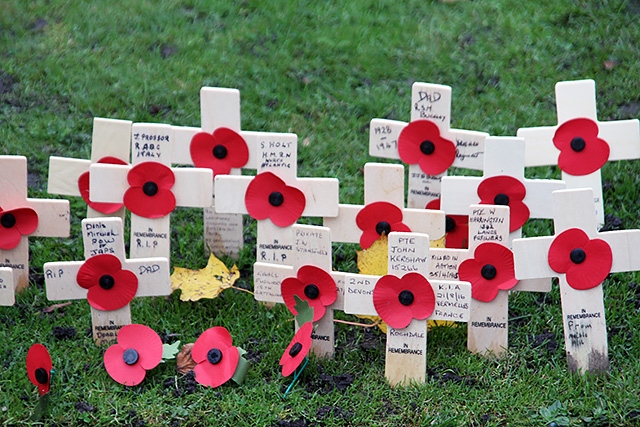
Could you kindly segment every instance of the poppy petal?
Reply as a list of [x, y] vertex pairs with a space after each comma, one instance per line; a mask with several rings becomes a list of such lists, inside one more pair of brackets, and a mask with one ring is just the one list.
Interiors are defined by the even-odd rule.
[[[52, 360], [46, 347], [42, 344], [36, 343], [29, 348], [26, 358], [26, 368], [28, 377], [31, 383], [38, 387], [40, 395], [46, 394], [50, 388], [50, 378], [52, 367]], [[36, 379], [36, 370], [40, 368], [44, 369], [48, 375], [46, 383], [42, 384]]]
[[147, 218], [160, 218], [172, 213], [176, 206], [176, 200], [174, 195], [170, 190], [162, 189], [158, 189], [158, 192], [153, 196], [147, 196], [141, 187], [130, 187], [125, 193], [123, 198], [124, 204], [131, 212], [139, 216]]
[[306, 200], [303, 192], [294, 187], [287, 186], [282, 190], [282, 194], [284, 197], [284, 203], [277, 208], [273, 208], [269, 217], [276, 226], [282, 227], [286, 227], [293, 224], [301, 217], [306, 205]]
[[0, 249], [5, 250], [9, 250], [13, 249], [18, 246], [22, 238], [22, 236], [16, 227], [6, 228], [0, 226]]
[[578, 248], [583, 248], [588, 243], [589, 239], [588, 235], [583, 230], [576, 228], [572, 228], [564, 231], [557, 235], [553, 240], [549, 248], [547, 257], [550, 268], [557, 273], [566, 273], [571, 267], [575, 265], [570, 259], [570, 254], [573, 249]]
[[[597, 122], [586, 118], [578, 118], [569, 120], [558, 127], [553, 138], [554, 145], [560, 150], [560, 154], [558, 158], [558, 166], [565, 172], [571, 175], [578, 176], [586, 175], [594, 172], [602, 167], [608, 160], [610, 153], [610, 148], [608, 144], [605, 140], [598, 138], [599, 128]], [[572, 148], [572, 142], [575, 138], [581, 138], [581, 148], [577, 151]]]
[[[518, 282], [515, 276], [514, 264], [512, 251], [503, 245], [491, 242], [480, 244], [474, 251], [474, 258], [470, 258], [462, 262], [458, 269], [458, 275], [460, 280], [470, 282], [472, 286], [472, 297], [477, 300], [483, 302], [491, 302], [497, 295], [499, 290], [508, 290], [514, 287]], [[493, 277], [489, 278], [483, 276], [483, 268], [488, 265], [494, 266]]]
[[371, 229], [366, 229], [368, 230], [364, 230], [360, 238], [359, 242], [362, 249], [367, 249], [376, 241], [381, 237], [376, 231]]
[[402, 210], [398, 207], [388, 202], [380, 201], [367, 204], [359, 211], [356, 217], [356, 224], [361, 230], [374, 229], [380, 221], [387, 221], [389, 224], [401, 222], [403, 218]]
[[200, 363], [206, 361], [208, 352], [213, 348], [218, 348], [222, 350], [232, 346], [232, 337], [226, 328], [218, 326], [207, 329], [207, 330], [202, 333], [193, 346], [191, 353], [193, 359], [196, 363]]
[[[400, 158], [405, 162], [409, 164], [414, 164], [418, 163], [423, 172], [430, 175], [436, 175], [443, 172], [452, 165], [456, 154], [455, 143], [441, 137], [439, 128], [436, 124], [428, 120], [417, 120], [408, 124], [401, 132], [398, 139], [398, 153]], [[422, 144], [427, 141], [431, 143], [432, 152], [429, 155], [422, 151]]]
[[86, 289], [93, 287], [98, 285], [100, 277], [106, 274], [110, 274], [121, 269], [122, 265], [121, 261], [115, 256], [111, 254], [101, 254], [89, 258], [83, 263], [78, 272], [76, 278], [78, 285]]
[[304, 283], [309, 284], [311, 283], [316, 285], [319, 289], [320, 293], [319, 298], [324, 306], [332, 305], [337, 300], [337, 287], [334, 279], [328, 272], [318, 267], [311, 265], [304, 265], [298, 269], [297, 277]]
[[138, 353], [139, 358], [138, 363], [143, 369], [148, 370], [155, 368], [159, 364], [162, 359], [163, 347], [162, 341], [157, 333], [148, 326], [139, 324], [131, 324], [125, 326], [118, 331], [117, 340], [119, 345], [124, 349], [134, 348]]
[[138, 363], [132, 365], [128, 365], [123, 361], [123, 356], [126, 349], [118, 344], [114, 344], [105, 351], [103, 360], [104, 362], [105, 369], [112, 379], [121, 384], [128, 386], [134, 386], [140, 384], [144, 379], [146, 375], [146, 370]]
[[19, 208], [7, 211], [14, 215], [16, 221], [15, 226], [19, 232], [23, 235], [27, 235], [31, 234], [37, 230], [38, 224], [38, 216], [34, 209], [28, 208]]
[[[286, 377], [292, 374], [299, 366], [307, 355], [312, 345], [312, 340], [311, 336], [313, 331], [313, 326], [312, 322], [305, 322], [296, 333], [281, 357], [279, 364], [282, 366], [282, 375]], [[301, 347], [300, 351], [293, 357], [290, 353], [291, 349], [296, 343], [300, 343]]]
[[214, 364], [210, 363], [206, 358], [203, 362], [198, 363], [194, 368], [195, 378], [199, 384], [216, 388], [230, 380], [235, 372], [239, 361], [239, 352], [237, 347], [230, 346], [223, 350], [221, 362]]
[[[245, 195], [245, 205], [250, 216], [257, 220], [263, 220], [269, 218], [276, 226], [285, 227], [294, 223], [301, 217], [306, 205], [306, 200], [303, 192], [296, 188], [291, 186], [287, 186], [285, 182], [274, 174], [270, 172], [262, 172], [253, 179], [248, 186]], [[280, 193], [282, 200], [280, 206], [275, 206], [270, 203], [269, 198], [274, 193]]]
[[503, 205], [506, 203], [510, 208], [510, 232], [517, 230], [529, 219], [530, 213], [529, 209], [523, 201], [526, 196], [526, 188], [524, 184], [517, 179], [513, 177], [505, 175], [500, 175], [487, 178], [482, 180], [477, 189], [477, 193], [480, 199], [480, 204], [492, 204]]
[[379, 279], [374, 288], [373, 295], [373, 303], [377, 313], [388, 325], [396, 329], [402, 329], [409, 325], [412, 318], [411, 311], [401, 304], [398, 299], [403, 285], [400, 278], [390, 275], [386, 275]]

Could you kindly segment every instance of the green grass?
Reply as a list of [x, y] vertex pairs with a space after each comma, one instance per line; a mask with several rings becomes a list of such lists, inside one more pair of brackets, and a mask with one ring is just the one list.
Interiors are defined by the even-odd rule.
[[[639, 116], [640, 6], [637, 1], [597, 1], [510, 2], [503, 0], [444, 3], [422, 0], [329, 2], [241, 1], [81, 2], [4, 0], [0, 12], [0, 154], [27, 155], [31, 177], [30, 197], [45, 197], [48, 156], [88, 158], [93, 116], [199, 126], [199, 88], [206, 85], [241, 89], [243, 129], [298, 133], [299, 137], [299, 176], [339, 177], [341, 202], [362, 203], [362, 165], [375, 159], [368, 156], [368, 122], [374, 117], [409, 120], [411, 83], [418, 80], [453, 86], [452, 126], [512, 136], [519, 127], [556, 124], [553, 85], [558, 81], [593, 77], [596, 81], [600, 120], [632, 118]], [[563, 349], [558, 288], [548, 295], [516, 294], [511, 299], [510, 348], [504, 359], [485, 359], [466, 352], [464, 328], [435, 328], [428, 336], [428, 381], [422, 386], [391, 389], [384, 380], [384, 338], [379, 333], [338, 324], [336, 356], [331, 360], [312, 360], [294, 391], [285, 401], [280, 396], [290, 381], [279, 375], [278, 360], [293, 332], [286, 308], [266, 309], [245, 293], [227, 290], [219, 299], [183, 304], [177, 296], [133, 301], [132, 320], [191, 343], [208, 327], [219, 325], [229, 328], [235, 343], [250, 351], [254, 361], [243, 387], [228, 384], [214, 390], [198, 387], [195, 392], [177, 397], [171, 379], [182, 389], [186, 380], [168, 363], [150, 372], [143, 385], [129, 389], [112, 381], [102, 366], [102, 349], [94, 346], [88, 334], [90, 318], [87, 302], [76, 302], [49, 315], [41, 312], [48, 304], [41, 282], [43, 262], [81, 259], [80, 223], [85, 206], [73, 200], [71, 239], [32, 239], [33, 286], [18, 296], [15, 307], [0, 308], [0, 420], [5, 425], [27, 424], [38, 394], [25, 375], [24, 362], [28, 346], [40, 341], [49, 347], [57, 373], [46, 425], [305, 425], [452, 426], [545, 425], [555, 417], [567, 416], [573, 426], [639, 425], [640, 327], [636, 274], [616, 274], [604, 283], [612, 370], [601, 377], [568, 374]], [[605, 211], [620, 216], [626, 228], [638, 228], [639, 168], [635, 162], [625, 161], [604, 166], [602, 179], [611, 185], [605, 194]], [[196, 210], [180, 210], [172, 220], [173, 265], [194, 268], [204, 267], [201, 214]], [[354, 271], [353, 247], [336, 246], [337, 268]], [[241, 285], [251, 287], [252, 250], [248, 248], [240, 256]], [[73, 340], [56, 340], [52, 334], [53, 326], [73, 326], [78, 332]], [[524, 230], [530, 234], [550, 233], [549, 221], [535, 221]], [[532, 346], [533, 337], [545, 334], [560, 347]], [[530, 177], [560, 177], [554, 168], [535, 168]], [[345, 390], [330, 387], [343, 374], [354, 378]], [[76, 409], [82, 401], [94, 409], [85, 413]]]

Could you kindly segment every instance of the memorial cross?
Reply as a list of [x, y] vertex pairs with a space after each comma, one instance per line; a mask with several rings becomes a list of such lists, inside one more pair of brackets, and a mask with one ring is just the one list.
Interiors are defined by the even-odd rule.
[[50, 301], [65, 300], [88, 299], [91, 307], [93, 338], [97, 345], [116, 342], [117, 330], [131, 323], [130, 302], [134, 297], [163, 296], [171, 294], [169, 263], [167, 258], [143, 258], [126, 260], [122, 220], [116, 217], [85, 219], [82, 222], [85, 261], [59, 262], [49, 262], [44, 264], [45, 281], [47, 296]]
[[17, 292], [27, 287], [29, 280], [29, 252], [28, 237], [68, 237], [70, 230], [69, 200], [40, 199], [28, 198], [27, 161], [26, 157], [20, 156], [0, 156], [0, 187], [2, 191], [0, 195], [0, 267], [10, 267], [13, 271], [13, 283]]
[[13, 282], [13, 273], [11, 268], [5, 267], [0, 267], [0, 306], [10, 306], [14, 305], [15, 301], [15, 290]]
[[133, 123], [132, 128], [132, 165], [95, 164], [90, 165], [90, 191], [94, 202], [122, 203], [131, 211], [130, 258], [159, 257], [170, 258], [170, 214], [176, 206], [191, 207], [206, 207], [210, 205], [213, 192], [212, 173], [210, 169], [196, 168], [170, 168], [173, 136], [171, 125], [155, 124]]
[[401, 160], [409, 164], [409, 177], [407, 206], [411, 208], [425, 208], [428, 203], [440, 197], [441, 180], [449, 166], [478, 170], [482, 170], [484, 143], [489, 133], [454, 129], [450, 129], [451, 105], [451, 86], [416, 82], [412, 86], [411, 123], [385, 119], [373, 119], [370, 123], [369, 153], [371, 156]]
[[89, 191], [90, 183], [89, 170], [91, 163], [105, 163], [128, 164], [130, 155], [132, 121], [99, 118], [94, 118], [90, 160], [86, 160], [51, 156], [49, 160], [48, 193], [69, 196], [81, 196], [87, 204], [87, 218], [110, 216], [118, 216], [124, 219], [124, 209], [120, 203], [92, 203]]
[[[388, 276], [378, 276], [346, 273], [345, 281], [344, 311], [351, 314], [381, 316], [384, 321], [388, 313], [379, 313], [375, 295], [376, 289], [381, 280], [401, 283], [395, 286], [397, 291], [403, 288], [410, 288], [398, 292], [390, 298], [388, 309], [395, 321], [403, 324], [395, 328], [387, 324], [387, 331], [385, 370], [385, 376], [391, 385], [406, 385], [411, 382], [424, 383], [426, 371], [427, 320], [468, 321], [471, 295], [471, 285], [465, 282], [447, 281], [427, 281], [429, 261], [429, 236], [421, 233], [391, 232], [388, 238]], [[413, 313], [410, 318], [404, 317], [401, 322], [397, 318], [399, 311], [401, 316], [406, 316], [409, 307]], [[415, 296], [415, 305], [411, 303]], [[423, 292], [426, 288], [431, 292]], [[388, 279], [389, 275], [395, 278]]]
[[559, 277], [566, 355], [570, 371], [593, 372], [607, 371], [609, 367], [606, 324], [602, 284], [609, 273], [640, 270], [640, 260], [635, 254], [640, 244], [640, 230], [597, 232], [597, 219], [590, 214], [595, 203], [592, 189], [569, 189], [553, 192], [553, 201], [555, 236], [517, 239], [513, 241], [515, 259], [516, 277], [522, 279]]
[[[508, 205], [510, 209], [510, 233], [509, 241], [521, 237], [521, 227], [530, 218], [552, 218], [553, 213], [551, 199], [551, 193], [556, 190], [565, 188], [565, 182], [557, 180], [527, 179], [524, 175], [524, 139], [514, 137], [488, 137], [485, 143], [484, 168], [483, 177], [444, 177], [442, 181], [442, 195], [441, 206], [443, 210], [452, 214], [466, 214], [471, 204], [489, 204]], [[547, 280], [520, 281], [516, 290], [549, 292], [551, 284]]]
[[602, 122], [597, 119], [595, 82], [591, 80], [557, 82], [555, 88], [558, 125], [554, 126], [527, 128], [518, 128], [517, 135], [525, 140], [525, 166], [558, 165], [562, 171], [562, 178], [566, 183], [568, 188], [590, 188], [594, 189], [595, 212], [599, 228], [604, 224], [604, 214], [601, 178], [601, 167], [608, 161], [640, 158], [640, 125], [638, 119]]

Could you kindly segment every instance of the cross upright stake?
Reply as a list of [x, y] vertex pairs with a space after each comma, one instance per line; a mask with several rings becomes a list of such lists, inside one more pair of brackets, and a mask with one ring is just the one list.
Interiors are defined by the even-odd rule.
[[593, 190], [589, 189], [570, 189], [553, 192], [553, 198], [555, 236], [518, 239], [513, 241], [515, 259], [516, 277], [524, 279], [542, 277], [559, 277], [566, 354], [569, 370], [582, 372], [601, 372], [609, 369], [607, 338], [603, 292], [601, 284], [609, 273], [640, 270], [640, 260], [633, 255], [640, 244], [640, 230], [615, 231], [599, 233], [597, 229], [597, 219], [591, 214], [594, 204]]
[[10, 267], [13, 271], [13, 282], [17, 292], [27, 287], [29, 279], [29, 254], [28, 237], [68, 237], [70, 229], [70, 216], [68, 200], [40, 199], [28, 198], [27, 165], [27, 157], [19, 156], [0, 156], [0, 187], [3, 191], [0, 195], [0, 267]]
[[[405, 144], [406, 140], [400, 142], [400, 138], [406, 138], [409, 132], [413, 138], [421, 139], [415, 144], [420, 144], [438, 136], [450, 142], [452, 151], [451, 164], [446, 166], [459, 167], [482, 171], [484, 142], [489, 135], [483, 132], [450, 129], [451, 103], [451, 86], [416, 82], [412, 86], [412, 98], [411, 123], [384, 119], [372, 119], [370, 125], [369, 154], [373, 156], [401, 160], [406, 156], [399, 144]], [[434, 174], [423, 170], [418, 162], [411, 160], [409, 168], [409, 182], [407, 206], [411, 208], [424, 208], [431, 201], [440, 197], [440, 182], [446, 171]], [[437, 126], [437, 132], [428, 132], [427, 122]], [[415, 132], [409, 128], [423, 125], [424, 130]], [[438, 155], [438, 145], [431, 155]]]
[[[118, 299], [120, 295], [127, 292], [120, 281], [123, 272], [130, 277], [133, 273], [138, 288], [130, 297], [165, 296], [171, 294], [169, 264], [167, 258], [143, 258], [132, 260], [125, 260], [125, 252], [122, 221], [119, 217], [86, 219], [82, 221], [82, 227], [85, 257], [86, 261], [58, 262], [45, 263], [44, 267], [47, 298], [52, 301], [84, 299], [89, 297], [91, 306], [93, 337], [97, 345], [116, 342], [117, 330], [131, 323], [130, 304], [126, 301], [121, 308], [106, 310], [94, 308], [91, 296], [96, 291], [102, 292], [102, 300], [97, 303], [104, 303], [105, 295], [108, 300]], [[116, 258], [122, 266], [98, 274], [93, 287], [88, 289], [80, 286], [78, 281], [80, 272], [89, 267], [87, 262], [92, 259], [97, 261], [109, 256]], [[103, 283], [105, 275], [111, 275], [111, 289], [108, 283]]]
[[4, 267], [0, 267], [0, 306], [10, 306], [14, 305], [15, 301], [15, 291], [13, 281], [13, 273], [11, 268]]
[[[89, 188], [90, 184], [89, 169], [91, 164], [101, 162], [127, 164], [129, 163], [131, 141], [131, 121], [100, 118], [93, 118], [93, 133], [90, 160], [85, 160], [51, 156], [49, 160], [48, 193], [69, 196], [83, 196], [86, 202], [90, 200]], [[87, 206], [87, 218], [110, 216], [117, 216], [124, 218], [124, 208], [116, 204], [103, 204], [90, 202]]]
[[525, 150], [526, 166], [558, 165], [562, 171], [562, 178], [566, 183], [568, 188], [592, 188], [594, 192], [595, 214], [600, 228], [604, 223], [604, 214], [601, 178], [601, 166], [608, 161], [640, 158], [640, 125], [638, 119], [602, 122], [597, 119], [595, 82], [591, 80], [557, 82], [555, 88], [558, 125], [554, 126], [526, 128], [518, 128], [517, 135], [525, 140]]
[[[488, 137], [485, 143], [484, 168], [483, 177], [444, 177], [442, 181], [442, 209], [451, 214], [466, 214], [471, 204], [507, 204], [510, 208], [510, 233], [508, 245], [511, 240], [521, 237], [521, 226], [530, 218], [553, 218], [551, 198], [552, 191], [565, 188], [565, 182], [557, 180], [527, 179], [524, 175], [524, 139], [514, 137]], [[551, 284], [547, 280], [521, 281], [516, 290], [549, 292]]]
[[171, 125], [134, 123], [132, 127], [132, 165], [94, 164], [90, 165], [90, 191], [93, 199], [98, 202], [123, 203], [131, 212], [130, 256], [134, 258], [155, 257], [163, 257], [170, 258], [170, 214], [176, 206], [193, 207], [205, 207], [210, 205], [213, 191], [212, 171], [208, 169], [196, 168], [170, 168], [173, 136]]
[[[468, 321], [471, 295], [471, 287], [469, 283], [452, 281], [427, 281], [429, 260], [429, 235], [418, 233], [393, 232], [389, 233], [388, 274], [404, 280], [410, 273], [418, 273], [433, 290], [435, 298], [435, 307], [427, 319], [412, 318], [407, 327], [396, 329], [387, 325], [387, 335], [385, 373], [387, 380], [392, 386], [413, 383], [424, 383], [426, 374], [427, 328], [427, 320], [453, 320], [464, 322]], [[351, 314], [379, 316], [374, 301], [374, 290], [381, 278], [380, 276], [353, 274], [346, 273], [345, 278], [345, 290], [344, 311]]]

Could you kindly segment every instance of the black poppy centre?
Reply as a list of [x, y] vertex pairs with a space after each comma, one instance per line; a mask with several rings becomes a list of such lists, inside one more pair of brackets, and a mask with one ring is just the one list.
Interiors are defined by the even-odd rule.
[[320, 294], [320, 291], [317, 285], [313, 284], [307, 284], [304, 289], [304, 293], [306, 297], [312, 300], [314, 300], [318, 298]]
[[289, 351], [289, 355], [292, 357], [294, 357], [298, 355], [302, 349], [302, 344], [299, 342], [297, 342], [293, 344]]
[[586, 258], [586, 254], [584, 250], [580, 248], [574, 248], [570, 253], [570, 260], [575, 264], [580, 264], [584, 262]]
[[508, 206], [509, 202], [509, 197], [508, 195], [503, 193], [498, 193], [494, 198], [494, 203], [495, 205], [499, 205]]
[[427, 155], [430, 155], [434, 153], [435, 149], [435, 145], [432, 141], [428, 140], [426, 140], [420, 143], [420, 150], [423, 154]]
[[155, 196], [158, 192], [158, 186], [155, 182], [151, 181], [148, 181], [143, 184], [142, 190], [144, 194], [150, 197]]
[[220, 349], [216, 348], [211, 348], [207, 354], [207, 359], [210, 363], [215, 365], [216, 364], [220, 363], [223, 357], [223, 354]]
[[16, 223], [16, 219], [14, 215], [10, 213], [4, 213], [0, 218], [0, 224], [5, 228], [9, 228], [13, 227]]
[[570, 143], [571, 149], [576, 152], [580, 152], [584, 150], [586, 146], [586, 142], [581, 136], [577, 136], [573, 138], [572, 139]]
[[454, 219], [452, 217], [448, 216], [446, 216], [445, 219], [445, 231], [448, 233], [452, 231], [456, 228], [456, 224]]
[[99, 279], [99, 285], [102, 289], [109, 290], [113, 288], [115, 284], [115, 280], [112, 275], [104, 274], [106, 275], [102, 275]]
[[484, 279], [489, 280], [491, 280], [495, 278], [497, 274], [497, 271], [495, 267], [491, 264], [487, 264], [482, 267], [481, 271], [481, 275]]
[[137, 363], [139, 359], [139, 355], [137, 351], [135, 349], [129, 348], [124, 351], [123, 356], [123, 360], [125, 364], [129, 365], [133, 365]]
[[228, 154], [228, 151], [226, 147], [222, 145], [218, 144], [213, 148], [212, 153], [214, 157], [221, 160], [225, 158]]
[[391, 231], [391, 226], [388, 222], [384, 221], [381, 221], [377, 223], [375, 228], [376, 232], [380, 235], [388, 235]]
[[47, 384], [49, 381], [49, 376], [48, 371], [41, 367], [35, 370], [35, 377], [36, 381], [40, 384]]
[[398, 298], [399, 301], [402, 305], [407, 306], [411, 305], [413, 303], [415, 298], [414, 295], [411, 291], [408, 290], [404, 290], [399, 293]]
[[277, 207], [283, 204], [284, 202], [284, 197], [282, 193], [277, 191], [276, 191], [269, 193], [269, 199], [268, 197], [269, 202], [272, 206]]

